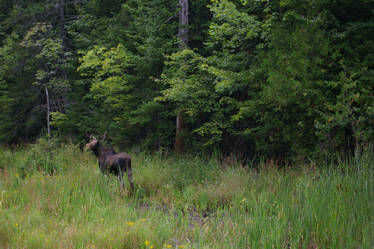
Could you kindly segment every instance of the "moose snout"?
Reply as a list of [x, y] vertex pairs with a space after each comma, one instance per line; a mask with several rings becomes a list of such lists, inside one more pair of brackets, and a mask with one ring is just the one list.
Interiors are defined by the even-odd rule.
[[85, 151], [88, 151], [90, 148], [90, 143], [86, 144], [84, 147]]

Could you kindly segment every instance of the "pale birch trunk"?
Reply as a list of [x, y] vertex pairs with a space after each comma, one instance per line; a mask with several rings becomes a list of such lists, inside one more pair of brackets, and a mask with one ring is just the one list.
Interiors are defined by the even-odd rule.
[[50, 107], [49, 94], [47, 86], [45, 86], [46, 101], [47, 111], [47, 117], [46, 115], [47, 123], [47, 130], [48, 144], [50, 141], [51, 134], [50, 123]]

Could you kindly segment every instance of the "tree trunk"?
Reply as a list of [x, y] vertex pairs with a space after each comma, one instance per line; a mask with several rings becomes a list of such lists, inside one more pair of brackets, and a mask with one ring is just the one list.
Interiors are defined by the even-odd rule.
[[188, 21], [189, 13], [188, 15], [189, 9], [188, 0], [179, 0], [179, 5], [180, 9], [179, 14], [179, 23], [178, 36], [180, 40], [179, 47], [182, 50], [188, 47], [188, 29], [189, 19]]
[[[56, 10], [57, 14], [59, 17], [59, 23], [60, 29], [61, 43], [63, 54], [62, 56], [65, 61], [66, 59], [66, 52], [68, 51], [69, 41], [68, 43], [67, 33], [65, 27], [65, 0], [56, 0]], [[59, 105], [57, 110], [60, 112], [64, 112], [65, 108], [66, 107], [68, 103], [67, 102], [66, 92], [64, 89], [61, 93], [62, 104]], [[62, 68], [61, 69], [61, 73], [62, 77], [66, 82], [68, 80], [68, 76], [66, 70]]]
[[67, 34], [65, 28], [65, 14], [64, 10], [65, 4], [65, 0], [60, 0], [58, 5], [57, 6], [59, 16], [60, 20], [60, 29], [63, 50], [65, 53], [67, 50], [68, 43], [67, 40]]
[[183, 135], [184, 121], [182, 112], [178, 112], [176, 119], [176, 134], [175, 147], [175, 151], [178, 153], [183, 153], [184, 151], [184, 139]]
[[[179, 49], [182, 50], [188, 47], [188, 24], [189, 24], [188, 20], [189, 14], [188, 16], [189, 9], [188, 4], [188, 0], [179, 0], [179, 5], [180, 9], [179, 14], [179, 21], [178, 36], [180, 40], [179, 45]], [[176, 131], [175, 150], [178, 154], [184, 152], [184, 139], [183, 135], [184, 123], [183, 112], [179, 111], [176, 118]]]
[[49, 95], [47, 86], [45, 86], [46, 101], [47, 109], [47, 118], [46, 116], [47, 122], [47, 132], [48, 142], [50, 142], [51, 133], [50, 124], [50, 106]]

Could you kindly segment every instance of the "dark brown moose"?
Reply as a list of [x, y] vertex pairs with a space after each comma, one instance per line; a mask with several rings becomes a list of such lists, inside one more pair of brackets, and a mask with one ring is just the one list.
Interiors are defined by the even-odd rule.
[[121, 191], [123, 191], [124, 184], [123, 181], [123, 172], [127, 171], [129, 182], [132, 190], [134, 190], [134, 184], [132, 179], [131, 158], [129, 154], [122, 152], [118, 153], [111, 147], [103, 146], [99, 140], [92, 136], [90, 138], [90, 142], [86, 144], [86, 149], [92, 151], [98, 158], [99, 163], [99, 167], [102, 173], [107, 174], [111, 173], [118, 176], [120, 183]]

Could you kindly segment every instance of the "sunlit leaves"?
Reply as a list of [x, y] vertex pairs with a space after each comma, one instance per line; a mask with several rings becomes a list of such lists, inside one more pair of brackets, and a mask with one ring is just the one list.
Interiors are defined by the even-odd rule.
[[97, 98], [104, 97], [110, 102], [114, 104], [114, 105], [123, 98], [119, 95], [128, 92], [131, 88], [131, 84], [128, 84], [129, 77], [128, 72], [129, 68], [134, 65], [130, 61], [130, 57], [129, 52], [125, 49], [123, 45], [119, 44], [118, 46], [110, 49], [100, 46], [96, 46], [84, 55], [81, 60], [81, 64], [78, 69], [82, 76], [91, 77], [93, 78], [93, 83], [91, 87], [91, 90]]
[[210, 26], [209, 33], [210, 37], [214, 39], [221, 44], [223, 48], [232, 49], [236, 49], [241, 47], [246, 46], [247, 42], [254, 38], [258, 37], [260, 30], [260, 23], [254, 15], [249, 15], [248, 13], [239, 11], [232, 1], [225, 0], [221, 1], [214, 1], [210, 8], [210, 9], [213, 14], [213, 21]]
[[205, 59], [191, 50], [186, 49], [170, 56], [167, 62], [168, 69], [167, 74], [163, 74], [163, 82], [168, 85], [168, 88], [163, 91], [163, 95], [165, 96], [166, 100], [170, 100], [178, 103], [178, 109], [183, 109], [188, 115], [195, 116], [203, 112], [210, 112], [214, 105], [214, 95], [211, 94], [211, 90], [213, 86], [211, 76], [207, 70], [207, 66], [205, 63]]

